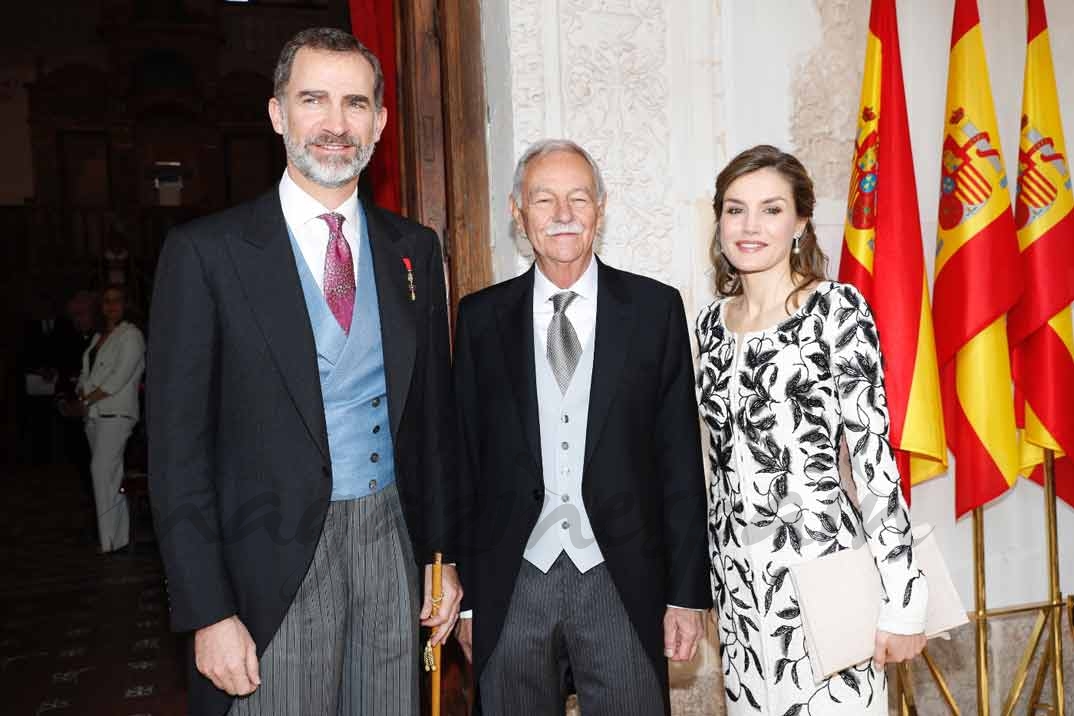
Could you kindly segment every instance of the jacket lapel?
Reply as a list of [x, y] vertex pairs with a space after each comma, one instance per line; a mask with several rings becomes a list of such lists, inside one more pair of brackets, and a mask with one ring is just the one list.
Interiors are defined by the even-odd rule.
[[330, 458], [317, 362], [316, 347], [295, 258], [290, 243], [277, 189], [274, 187], [251, 205], [251, 215], [241, 228], [243, 241], [229, 242], [239, 280], [289, 393], [312, 438], [325, 457]]
[[397, 439], [399, 427], [409, 391], [415, 361], [416, 347], [415, 304], [409, 298], [410, 294], [402, 250], [398, 242], [399, 234], [390, 227], [380, 214], [380, 210], [370, 202], [363, 202], [370, 241], [378, 298], [389, 413], [393, 439]]
[[499, 327], [507, 370], [528, 447], [539, 475], [541, 471], [540, 432], [535, 367], [533, 325], [533, 296], [535, 268], [531, 266], [528, 272], [516, 280], [514, 289], [497, 308]]
[[595, 330], [593, 371], [591, 384], [583, 475], [597, 445], [613, 401], [621, 383], [621, 377], [631, 342], [634, 327], [630, 309], [630, 297], [620, 281], [617, 272], [598, 261], [599, 272], [596, 326]]

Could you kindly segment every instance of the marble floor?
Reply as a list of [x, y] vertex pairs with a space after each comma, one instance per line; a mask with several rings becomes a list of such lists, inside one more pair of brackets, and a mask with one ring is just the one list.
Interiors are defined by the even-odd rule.
[[5, 695], [3, 713], [15, 715], [30, 714], [134, 716], [178, 716], [186, 712], [180, 640], [168, 631], [162, 570], [153, 543], [140, 544], [133, 554], [97, 555], [90, 504], [78, 485], [76, 472], [67, 466], [41, 466], [8, 472], [4, 498], [0, 503], [0, 539], [8, 547], [0, 558], [0, 570], [5, 576], [0, 592], [0, 689]]

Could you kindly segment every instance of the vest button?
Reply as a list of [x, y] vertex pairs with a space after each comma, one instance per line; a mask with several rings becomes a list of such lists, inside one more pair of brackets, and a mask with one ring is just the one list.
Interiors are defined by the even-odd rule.
[[531, 494], [534, 501], [541, 501], [543, 497], [543, 491], [539, 489], [534, 489]]
[[571, 497], [567, 494], [563, 494], [561, 497], [561, 501], [565, 503], [569, 502]]
[[377, 486], [377, 481], [374, 479], [369, 481], [369, 485], [368, 486], [370, 491], [372, 491], [376, 490]]
[[565, 520], [561, 523], [561, 528], [565, 530], [569, 529], [570, 525], [569, 521]]
[[371, 405], [374, 409], [375, 408], [379, 407], [380, 403], [380, 398], [378, 397], [379, 398], [375, 398], [371, 401]]
[[370, 457], [370, 461], [373, 463], [377, 463], [379, 460], [379, 454], [375, 452], [373, 453], [372, 453]]
[[565, 441], [564, 440], [561, 444], [561, 448], [564, 450], [568, 450], [569, 448], [569, 443]]
[[372, 429], [373, 434], [375, 434], [379, 433], [381, 428], [379, 427], [381, 426], [377, 425]]

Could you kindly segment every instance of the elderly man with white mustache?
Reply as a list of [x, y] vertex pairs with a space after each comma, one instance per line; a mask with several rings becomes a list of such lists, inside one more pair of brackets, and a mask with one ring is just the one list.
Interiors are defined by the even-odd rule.
[[518, 229], [534, 247], [535, 265], [523, 275], [464, 298], [459, 309], [454, 370], [460, 431], [458, 442], [460, 494], [467, 510], [459, 566], [467, 590], [456, 636], [473, 661], [479, 714], [561, 715], [568, 691], [576, 690], [583, 714], [624, 716], [668, 713], [667, 660], [691, 660], [702, 632], [702, 612], [711, 606], [705, 539], [706, 508], [690, 344], [682, 301], [677, 291], [653, 280], [611, 268], [596, 258], [593, 247], [605, 213], [605, 187], [597, 164], [581, 146], [567, 140], [546, 140], [529, 147], [517, 164], [511, 208]]

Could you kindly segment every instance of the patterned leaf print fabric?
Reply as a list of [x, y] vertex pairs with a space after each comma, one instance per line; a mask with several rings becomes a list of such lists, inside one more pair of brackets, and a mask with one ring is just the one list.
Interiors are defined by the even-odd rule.
[[[711, 470], [709, 526], [712, 581], [718, 617], [728, 713], [732, 716], [854, 716], [887, 714], [887, 678], [868, 661], [816, 684], [805, 652], [800, 613], [788, 566], [868, 542], [888, 596], [877, 628], [896, 633], [919, 633], [924, 624], [928, 585], [915, 564], [909, 518], [889, 440], [889, 422], [878, 336], [869, 306], [853, 286], [823, 281], [791, 316], [770, 330], [733, 334], [723, 323], [724, 298], [703, 309], [697, 321], [700, 361], [697, 383], [701, 416], [708, 427]], [[845, 442], [850, 455], [852, 485], [841, 483], [838, 462], [840, 444]]]

